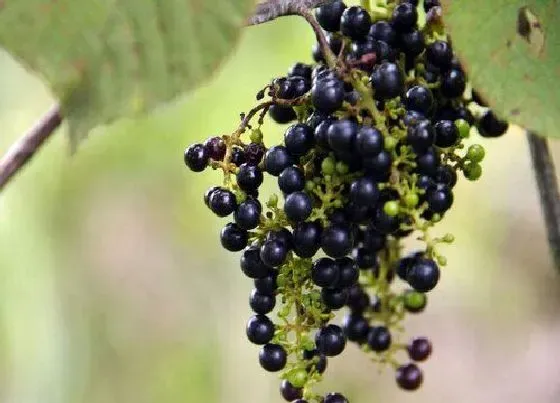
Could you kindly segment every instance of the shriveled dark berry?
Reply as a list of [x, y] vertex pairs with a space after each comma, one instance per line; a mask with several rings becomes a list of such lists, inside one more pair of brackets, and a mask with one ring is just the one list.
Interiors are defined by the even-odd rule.
[[208, 139], [204, 142], [204, 146], [207, 154], [210, 158], [216, 161], [221, 161], [225, 155], [227, 150], [226, 145], [224, 141], [221, 137], [213, 137]]

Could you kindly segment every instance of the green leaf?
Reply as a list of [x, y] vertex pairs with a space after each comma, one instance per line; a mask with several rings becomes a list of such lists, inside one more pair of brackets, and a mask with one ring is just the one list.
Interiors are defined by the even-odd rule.
[[560, 137], [560, 92], [557, 85], [560, 81], [560, 2], [552, 0], [444, 0], [444, 18], [456, 50], [470, 75], [473, 85], [489, 103], [497, 113], [511, 122], [547, 136]]
[[255, 4], [254, 0], [13, 0], [2, 0], [0, 4], [0, 44], [28, 67], [43, 76], [59, 99], [70, 130], [71, 142], [74, 148], [93, 127], [123, 116], [129, 116], [152, 109], [159, 104], [199, 85], [215, 71], [219, 64], [232, 50], [246, 19]]

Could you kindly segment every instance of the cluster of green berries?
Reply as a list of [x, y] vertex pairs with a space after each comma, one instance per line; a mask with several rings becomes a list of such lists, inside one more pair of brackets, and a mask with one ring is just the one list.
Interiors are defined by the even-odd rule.
[[[464, 144], [474, 131], [491, 138], [504, 134], [508, 124], [498, 119], [467, 86], [467, 78], [443, 32], [438, 0], [425, 0], [420, 6], [417, 1], [388, 2], [373, 13], [359, 6], [348, 7], [338, 0], [315, 9], [315, 17], [322, 30], [312, 51], [315, 64], [296, 63], [285, 77], [275, 79], [256, 95], [258, 100], [269, 97], [243, 117], [240, 127], [231, 135], [210, 138], [203, 144], [192, 144], [185, 152], [185, 162], [192, 171], [199, 172], [210, 167], [224, 172], [224, 183], [207, 190], [203, 201], [216, 216], [232, 218], [221, 230], [220, 239], [224, 249], [241, 253], [240, 268], [255, 283], [248, 302], [254, 314], [249, 320], [245, 331], [249, 341], [261, 347], [257, 360], [266, 371], [282, 373], [281, 394], [289, 402], [348, 403], [348, 399], [340, 393], [317, 395], [312, 388], [321, 379], [330, 358], [340, 355], [352, 341], [375, 361], [394, 368], [399, 388], [415, 391], [423, 382], [423, 374], [417, 363], [428, 359], [433, 349], [429, 339], [419, 336], [402, 343], [402, 322], [407, 314], [418, 314], [426, 308], [427, 294], [437, 285], [446, 259], [439, 252], [439, 245], [454, 242], [451, 234], [433, 238], [429, 232], [454, 204], [453, 190], [460, 171], [467, 180], [478, 180], [485, 153], [483, 146]], [[280, 124], [288, 124], [282, 144], [274, 145], [264, 143], [261, 127], [267, 116]], [[265, 173], [275, 178], [280, 192], [263, 201], [258, 198]], [[425, 248], [404, 252], [404, 239], [422, 239]], [[340, 325], [333, 322], [336, 311], [347, 311]], [[427, 21], [419, 24], [418, 8], [424, 6]], [[250, 132], [247, 143], [242, 138]]]

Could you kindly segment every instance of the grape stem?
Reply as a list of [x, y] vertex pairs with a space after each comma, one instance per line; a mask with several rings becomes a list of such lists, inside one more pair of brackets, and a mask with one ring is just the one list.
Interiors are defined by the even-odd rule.
[[51, 137], [62, 122], [63, 118], [58, 105], [54, 105], [34, 126], [11, 146], [0, 161], [0, 193], [6, 185], [31, 159], [43, 144]]
[[546, 139], [528, 131], [527, 135], [532, 162], [540, 198], [542, 209], [550, 249], [554, 266], [560, 271], [560, 194], [553, 160]]

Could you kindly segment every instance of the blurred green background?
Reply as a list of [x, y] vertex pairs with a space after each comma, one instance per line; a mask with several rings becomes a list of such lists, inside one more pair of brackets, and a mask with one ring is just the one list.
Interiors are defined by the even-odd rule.
[[[194, 175], [182, 165], [182, 150], [190, 143], [233, 131], [241, 111], [251, 108], [256, 92], [274, 76], [282, 75], [295, 60], [308, 61], [313, 35], [301, 20], [290, 18], [246, 30], [238, 48], [212, 81], [194, 93], [138, 122], [126, 121], [96, 131], [72, 158], [62, 129], [0, 197], [0, 401], [14, 403], [218, 402], [239, 403], [279, 402], [277, 377], [260, 370], [257, 358], [258, 348], [245, 341], [244, 326], [250, 314], [247, 299], [252, 284], [240, 274], [237, 255], [228, 253], [219, 246], [218, 231], [225, 222], [213, 216], [202, 203], [202, 192], [220, 179], [216, 172]], [[485, 142], [488, 156], [483, 177], [478, 183], [459, 183], [455, 207], [438, 230], [456, 234], [456, 245], [447, 248], [448, 263], [439, 288], [431, 294], [428, 312], [408, 321], [409, 335], [430, 335], [436, 348], [432, 360], [426, 364], [424, 389], [411, 395], [397, 390], [390, 370], [382, 373], [351, 345], [344, 356], [330, 361], [325, 389], [343, 390], [352, 402], [558, 402], [560, 398], [560, 279], [549, 258], [525, 139], [521, 132], [514, 130], [504, 138]], [[43, 84], [2, 52], [0, 59], [0, 146], [2, 152], [54, 102]], [[281, 129], [268, 123], [264, 134], [269, 143], [280, 138]], [[555, 144], [554, 153], [560, 156], [560, 146]]]

